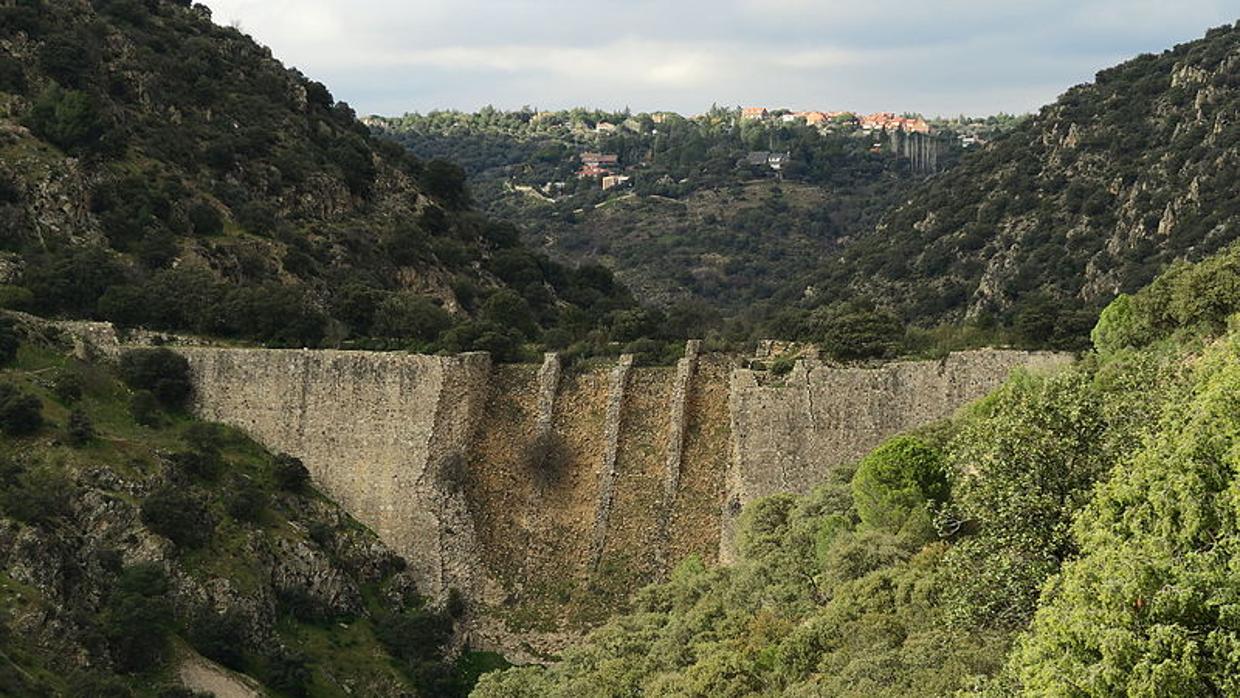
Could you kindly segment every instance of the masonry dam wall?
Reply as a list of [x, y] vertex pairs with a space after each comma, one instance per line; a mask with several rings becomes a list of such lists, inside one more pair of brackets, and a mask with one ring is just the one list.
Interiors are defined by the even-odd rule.
[[985, 349], [955, 354], [941, 361], [897, 362], [878, 368], [835, 368], [807, 359], [781, 379], [741, 367], [734, 357], [701, 354], [693, 341], [676, 367], [637, 367], [625, 356], [612, 367], [566, 370], [552, 354], [539, 365], [493, 365], [487, 355], [423, 356], [393, 353], [176, 347], [190, 362], [200, 416], [237, 426], [270, 447], [301, 457], [320, 487], [407, 558], [423, 589], [431, 595], [458, 588], [476, 609], [472, 645], [501, 649], [516, 659], [535, 659], [555, 652], [577, 633], [609, 615], [634, 589], [660, 578], [690, 554], [711, 562], [730, 559], [736, 518], [745, 502], [777, 492], [807, 492], [837, 464], [855, 459], [894, 433], [939, 420], [1000, 384], [1015, 367], [1045, 370], [1070, 361], [1065, 355]]

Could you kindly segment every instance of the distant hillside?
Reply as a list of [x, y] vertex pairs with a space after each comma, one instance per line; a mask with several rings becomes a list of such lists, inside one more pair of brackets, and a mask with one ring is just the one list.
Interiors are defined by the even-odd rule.
[[968, 317], [1016, 321], [1023, 317], [1030, 334], [1046, 341], [1074, 341], [1091, 327], [1093, 312], [1119, 293], [1138, 289], [1175, 258], [1200, 259], [1240, 236], [1240, 28], [1225, 26], [1209, 31], [1205, 37], [1156, 55], [1144, 55], [1098, 74], [1094, 83], [1074, 87], [1021, 126], [984, 149], [966, 156], [957, 167], [920, 187], [837, 260], [823, 260], [818, 272], [794, 284], [783, 298], [793, 304], [811, 287], [823, 303], [850, 297], [898, 306], [909, 321], [923, 323]]
[[[747, 116], [740, 109], [716, 108], [692, 118], [669, 113], [613, 113], [580, 109], [552, 112], [483, 110], [473, 113], [444, 111], [366, 120], [378, 133], [392, 137], [420, 157], [452, 157], [464, 166], [479, 205], [489, 213], [521, 226], [526, 243], [556, 258], [578, 263], [599, 261], [613, 270], [642, 300], [662, 306], [708, 306], [717, 316], [732, 317], [769, 297], [790, 279], [808, 274], [855, 235], [869, 229], [927, 173], [948, 169], [980, 133], [988, 138], [1013, 124], [1012, 117], [970, 122], [938, 121], [932, 137], [881, 128], [850, 113], [766, 111]], [[912, 161], [907, 142], [917, 139], [933, 152], [933, 162]], [[895, 118], [891, 123], [930, 128], [924, 120]]]
[[553, 326], [563, 329], [569, 341], [608, 323], [605, 314], [633, 303], [602, 269], [569, 270], [523, 250], [513, 229], [472, 212], [460, 169], [441, 161], [418, 161], [396, 145], [377, 139], [323, 86], [286, 67], [237, 29], [214, 25], [205, 6], [173, 1], [24, 0], [0, 6], [0, 242], [3, 304], [46, 314], [101, 317], [121, 322], [295, 345], [361, 341], [448, 348], [492, 347], [507, 355]]

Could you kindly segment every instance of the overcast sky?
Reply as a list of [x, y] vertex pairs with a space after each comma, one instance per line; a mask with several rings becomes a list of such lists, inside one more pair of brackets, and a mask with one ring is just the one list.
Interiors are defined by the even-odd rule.
[[1090, 80], [1096, 71], [1142, 52], [1155, 52], [1202, 35], [1206, 28], [1237, 20], [1236, 0], [539, 0], [206, 0], [218, 24], [236, 23], [287, 64], [324, 83], [359, 112], [389, 115], [443, 108], [473, 110], [485, 105], [553, 109], [581, 106], [700, 113], [713, 103], [806, 109], [980, 114], [1032, 111], [1074, 84]]

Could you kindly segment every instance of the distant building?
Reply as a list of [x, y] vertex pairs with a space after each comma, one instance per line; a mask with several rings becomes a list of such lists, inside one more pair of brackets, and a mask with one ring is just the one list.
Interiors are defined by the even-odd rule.
[[872, 114], [860, 116], [858, 120], [860, 127], [866, 131], [901, 131], [909, 133], [918, 133], [927, 134], [931, 131], [929, 124], [923, 119], [919, 117], [914, 118], [900, 117], [890, 112], [881, 112]]
[[615, 154], [610, 154], [588, 151], [580, 154], [580, 159], [583, 165], [587, 166], [604, 167], [602, 168], [618, 166], [618, 156]]
[[596, 165], [585, 164], [577, 171], [577, 176], [584, 179], [585, 178], [600, 177], [610, 175], [610, 170]]
[[816, 126], [824, 124], [829, 121], [829, 117], [825, 113], [817, 111], [810, 111], [808, 112], [800, 112], [799, 114], [804, 120], [807, 125]]
[[906, 132], [926, 134], [930, 134], [930, 125], [924, 119], [918, 118], [906, 118], [901, 120], [900, 129]]
[[759, 167], [767, 165], [770, 155], [769, 151], [751, 151], [737, 164], [741, 166]]
[[738, 168], [762, 169], [766, 168], [778, 173], [792, 160], [789, 152], [751, 151], [736, 164]]
[[751, 120], [762, 120], [768, 118], [770, 112], [764, 107], [746, 107], [742, 109], [741, 116], [742, 119]]
[[630, 182], [631, 178], [625, 175], [607, 175], [602, 177], [601, 187], [604, 191], [621, 186], [626, 185]]
[[895, 114], [890, 112], [881, 112], [860, 116], [858, 120], [860, 126], [864, 131], [883, 130], [897, 118]]
[[616, 132], [617, 126], [609, 122], [601, 121], [596, 125], [595, 130], [598, 133], [608, 133], [608, 134]]

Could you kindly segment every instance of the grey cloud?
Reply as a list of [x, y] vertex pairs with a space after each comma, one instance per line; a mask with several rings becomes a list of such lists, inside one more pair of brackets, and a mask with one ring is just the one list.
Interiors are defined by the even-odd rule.
[[604, 3], [557, 0], [367, 0], [207, 0], [221, 24], [234, 20], [284, 60], [327, 84], [362, 113], [396, 113], [439, 108], [516, 107], [527, 104], [550, 108], [582, 105], [699, 112], [712, 104], [760, 103], [796, 107], [909, 110], [931, 113], [1029, 111], [1116, 61], [1200, 36], [1207, 27], [1232, 21], [1234, 9], [1217, 0], [1007, 0], [871, 1], [771, 0], [616, 0]]

